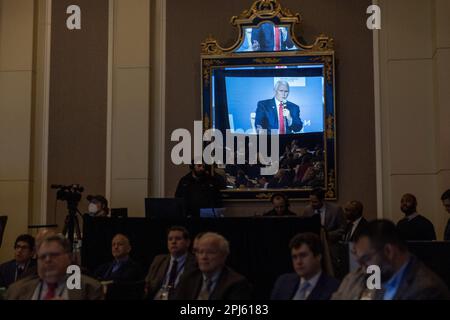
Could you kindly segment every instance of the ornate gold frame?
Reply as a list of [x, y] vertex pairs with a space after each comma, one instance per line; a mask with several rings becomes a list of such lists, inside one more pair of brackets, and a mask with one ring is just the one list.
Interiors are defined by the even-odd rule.
[[[240, 15], [231, 17], [230, 23], [238, 29], [238, 38], [234, 44], [227, 48], [220, 46], [217, 40], [211, 35], [201, 44], [202, 104], [203, 125], [205, 130], [211, 128], [212, 124], [211, 109], [204, 110], [204, 92], [210, 85], [211, 76], [214, 69], [226, 66], [228, 60], [238, 58], [253, 58], [251, 63], [270, 66], [279, 63], [284, 57], [307, 56], [311, 57], [310, 61], [322, 62], [324, 67], [324, 76], [327, 83], [332, 85], [333, 90], [333, 113], [324, 113], [324, 149], [327, 154], [327, 141], [333, 141], [333, 168], [328, 168], [328, 161], [325, 161], [325, 181], [326, 199], [337, 199], [337, 184], [336, 129], [335, 102], [335, 93], [334, 84], [335, 80], [334, 49], [334, 39], [323, 34], [319, 35], [311, 45], [305, 44], [298, 40], [294, 32], [296, 25], [300, 25], [302, 21], [300, 13], [293, 14], [289, 9], [285, 8], [276, 0], [256, 0], [249, 9], [243, 11]], [[294, 51], [252, 52], [235, 52], [243, 43], [245, 35], [245, 28], [256, 27], [265, 22], [271, 22], [278, 26], [288, 27], [292, 41], [298, 49]], [[286, 189], [270, 189], [266, 192], [256, 192], [252, 200], [270, 198], [273, 192], [286, 191]], [[238, 193], [242, 190], [228, 190], [227, 193]]]

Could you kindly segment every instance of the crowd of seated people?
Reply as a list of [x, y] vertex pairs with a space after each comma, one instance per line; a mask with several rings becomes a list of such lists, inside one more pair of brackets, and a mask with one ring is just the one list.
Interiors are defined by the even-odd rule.
[[300, 147], [298, 140], [293, 140], [290, 144], [286, 145], [284, 153], [281, 154], [279, 161], [279, 170], [272, 176], [262, 176], [260, 173], [261, 164], [249, 164], [247, 158], [245, 164], [227, 165], [224, 173], [227, 186], [233, 188], [257, 188], [266, 189], [295, 188], [311, 188], [323, 186], [325, 173], [324, 168], [324, 153], [322, 148], [318, 146], [311, 150], [305, 147]]
[[[411, 194], [402, 195], [399, 208], [406, 216], [396, 224], [388, 220], [378, 220], [368, 221], [363, 214], [363, 204], [356, 200], [347, 201], [343, 209], [325, 201], [318, 189], [311, 193], [310, 204], [304, 211], [305, 216], [318, 215], [323, 228], [328, 236], [328, 241], [313, 233], [299, 233], [292, 238], [289, 244], [293, 272], [280, 275], [273, 284], [270, 300], [409, 300], [450, 299], [449, 288], [438, 276], [409, 251], [406, 241], [419, 239], [432, 240], [436, 238], [434, 228], [429, 220], [417, 213], [417, 199]], [[80, 290], [72, 290], [66, 285], [70, 278], [66, 268], [74, 263], [71, 256], [71, 244], [66, 238], [53, 232], [41, 233], [39, 242], [29, 235], [20, 235], [14, 243], [15, 258], [0, 265], [0, 285], [7, 288], [3, 298], [14, 300], [78, 300], [117, 299], [182, 300], [247, 300], [253, 297], [253, 286], [246, 278], [227, 265], [230, 248], [228, 241], [223, 235], [213, 232], [203, 232], [196, 235], [192, 241], [188, 230], [181, 226], [172, 226], [167, 231], [167, 254], [155, 256], [147, 273], [143, 272], [142, 266], [131, 258], [132, 245], [128, 236], [121, 233], [114, 235], [111, 244], [112, 261], [93, 270], [82, 270], [80, 281]], [[347, 273], [341, 282], [328, 274], [324, 265], [325, 245], [344, 241], [352, 243], [352, 252], [358, 267]], [[274, 209], [269, 216], [290, 215], [288, 198], [281, 194], [277, 194], [271, 199]], [[380, 288], [368, 286], [368, 267], [374, 265], [380, 267]], [[450, 189], [440, 197], [445, 208], [450, 213]]]

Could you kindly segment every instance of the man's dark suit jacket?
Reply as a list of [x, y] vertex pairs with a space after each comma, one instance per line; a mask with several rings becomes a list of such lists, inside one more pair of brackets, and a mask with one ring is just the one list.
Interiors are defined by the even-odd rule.
[[[341, 207], [324, 201], [325, 211], [325, 223], [324, 227], [328, 234], [330, 241], [335, 242], [342, 239], [345, 233], [346, 226], [346, 222], [343, 211]], [[304, 215], [306, 217], [312, 217], [315, 213], [311, 205], [309, 205], [305, 208]]]
[[[275, 283], [274, 287], [271, 294], [271, 300], [291, 300], [294, 296], [298, 288], [300, 281], [300, 277], [295, 273], [288, 273], [280, 276]], [[306, 300], [329, 300], [332, 294], [337, 290], [339, 286], [339, 282], [335, 279], [329, 276], [322, 272], [316, 285]]]
[[114, 261], [102, 265], [95, 271], [95, 278], [101, 281], [107, 281], [111, 280], [115, 282], [120, 282], [124, 283], [129, 282], [135, 282], [143, 280], [144, 276], [142, 268], [139, 264], [130, 258], [122, 264], [119, 269], [114, 272], [112, 270], [114, 265]]
[[[218, 281], [214, 289], [210, 295], [209, 300], [248, 300], [252, 297], [250, 284], [246, 278], [227, 267], [224, 267], [218, 279]], [[177, 288], [174, 299], [177, 300], [196, 300], [200, 292], [202, 286], [203, 280], [202, 272], [198, 269], [197, 269], [184, 275]]]
[[[396, 293], [393, 299], [396, 300], [450, 300], [450, 294], [447, 285], [432, 271], [428, 268], [414, 256], [411, 256], [411, 260], [406, 269]], [[375, 299], [383, 300], [384, 290], [378, 290]]]
[[[270, 23], [262, 23], [259, 28], [253, 28], [252, 31], [252, 37], [251, 35], [252, 45], [254, 40], [258, 41], [260, 47], [258, 51], [274, 51], [274, 43], [275, 39], [274, 34], [274, 25]], [[280, 50], [286, 50], [293, 47], [294, 45], [289, 35], [285, 42], [282, 37], [280, 30]]]
[[[258, 129], [259, 125], [263, 129], [271, 130], [272, 129], [279, 129], [278, 113], [275, 98], [271, 98], [273, 99], [263, 100], [258, 102], [256, 112], [255, 125]], [[286, 103], [286, 107], [290, 112], [292, 119], [292, 125], [288, 127], [287, 122], [285, 125], [286, 133], [292, 133], [299, 132], [303, 127], [303, 123], [300, 117], [300, 110], [299, 106], [291, 102], [287, 101]]]
[[[155, 257], [153, 260], [146, 277], [145, 280], [147, 288], [147, 296], [149, 299], [153, 299], [155, 295], [161, 287], [162, 285], [169, 267], [171, 255], [169, 254], [163, 254]], [[185, 274], [190, 272], [196, 268], [196, 260], [194, 255], [188, 253], [185, 263], [183, 274], [180, 278], [179, 282]]]
[[350, 242], [354, 242], [356, 237], [357, 237], [363, 228], [368, 222], [364, 217], [362, 217], [355, 229], [353, 233], [350, 237], [351, 238], [347, 239], [347, 233], [350, 232], [351, 232], [352, 226], [352, 224], [348, 224], [347, 226], [347, 230], [343, 240], [346, 241]]
[[[11, 284], [15, 282], [16, 270], [17, 265], [15, 260], [11, 260], [0, 265], [0, 287], [7, 287]], [[32, 258], [23, 273], [16, 278], [19, 280], [28, 276], [37, 274], [36, 265], [36, 260]]]

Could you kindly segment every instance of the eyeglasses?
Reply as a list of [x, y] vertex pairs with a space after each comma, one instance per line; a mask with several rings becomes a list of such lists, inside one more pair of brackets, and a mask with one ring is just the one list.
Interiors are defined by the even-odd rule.
[[48, 252], [50, 253], [46, 253], [39, 255], [38, 255], [37, 259], [42, 261], [46, 259], [48, 257], [52, 259], [57, 258], [65, 254], [65, 252]]
[[199, 256], [203, 254], [206, 256], [213, 256], [218, 254], [220, 252], [217, 250], [198, 250], [194, 253]]

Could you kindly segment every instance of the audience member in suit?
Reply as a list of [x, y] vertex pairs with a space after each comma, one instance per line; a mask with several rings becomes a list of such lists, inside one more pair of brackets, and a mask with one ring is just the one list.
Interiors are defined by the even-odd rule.
[[35, 240], [32, 236], [27, 234], [24, 234], [17, 237], [15, 241], [14, 248], [14, 259], [4, 263], [0, 265], [0, 287], [7, 287], [14, 282], [29, 275], [36, 274], [36, 261], [33, 257], [35, 249]]
[[344, 235], [346, 226], [344, 214], [342, 208], [333, 204], [324, 201], [325, 194], [323, 189], [317, 188], [312, 191], [310, 195], [310, 204], [305, 208], [304, 215], [307, 217], [312, 216], [315, 214], [319, 214], [321, 218], [321, 223], [324, 228], [328, 233], [328, 237], [332, 243], [342, 239], [343, 234]]
[[303, 123], [300, 117], [300, 107], [297, 105], [287, 100], [290, 91], [289, 82], [279, 80], [274, 87], [274, 97], [270, 99], [259, 101], [257, 105], [255, 121], [256, 130], [266, 129], [267, 130], [274, 130], [278, 129], [280, 134], [292, 133], [296, 133], [301, 131], [303, 127]]
[[[448, 189], [442, 194], [441, 199], [443, 205], [448, 213], [450, 214], [450, 189]], [[450, 219], [449, 217], [444, 233], [444, 240], [449, 241], [450, 241]]]
[[347, 224], [346, 232], [343, 239], [346, 242], [354, 242], [355, 237], [360, 233], [362, 228], [367, 224], [367, 220], [363, 216], [363, 204], [358, 201], [354, 200], [348, 202], [344, 207], [344, 212]]
[[[352, 279], [357, 288], [349, 286], [351, 282], [346, 278], [332, 299], [363, 299], [386, 300], [425, 300], [450, 299], [450, 294], [447, 287], [441, 279], [409, 252], [406, 243], [398, 229], [390, 220], [375, 220], [367, 224], [355, 239], [355, 253], [362, 268], [358, 272], [349, 275]], [[381, 289], [375, 289], [369, 290], [363, 287], [367, 275], [363, 276], [364, 271], [371, 265], [379, 266], [380, 270]], [[359, 280], [355, 275], [360, 275]], [[354, 296], [349, 296], [350, 292]]]
[[421, 215], [417, 213], [417, 201], [415, 196], [411, 194], [406, 194], [402, 196], [401, 203], [401, 211], [405, 214], [405, 218], [401, 219], [397, 224], [399, 231], [403, 238], [407, 241], [429, 241], [436, 240], [436, 236], [434, 227], [430, 220]]
[[52, 235], [42, 240], [41, 244], [38, 248], [38, 261], [37, 263], [38, 275], [27, 277], [12, 284], [8, 289], [4, 297], [9, 300], [96, 300], [104, 298], [101, 284], [97, 281], [84, 275], [80, 274], [81, 289], [70, 289], [67, 285], [68, 278], [67, 269], [71, 263], [71, 244], [69, 240], [60, 235]]
[[321, 267], [322, 253], [322, 248], [319, 237], [315, 234], [311, 233], [305, 233], [294, 236], [289, 245], [291, 252], [292, 262], [295, 273], [282, 274], [277, 280], [272, 291], [271, 296], [271, 300], [329, 300], [334, 291], [339, 287], [339, 282], [335, 279], [327, 275], [323, 272]]
[[111, 251], [114, 259], [113, 261], [100, 266], [95, 272], [95, 277], [101, 281], [112, 281], [118, 283], [128, 283], [143, 280], [144, 276], [142, 268], [138, 263], [131, 259], [129, 255], [132, 249], [129, 238], [125, 235], [119, 233], [114, 236], [112, 240], [112, 247]]
[[289, 200], [285, 194], [281, 193], [275, 193], [271, 196], [270, 200], [273, 206], [273, 209], [263, 214], [263, 216], [295, 216], [297, 215], [293, 212], [289, 210]]
[[146, 277], [146, 285], [147, 297], [151, 299], [162, 300], [171, 299], [180, 280], [183, 274], [196, 268], [196, 263], [195, 256], [189, 252], [190, 240], [190, 235], [186, 228], [178, 226], [172, 226], [167, 233], [167, 246], [170, 253], [156, 256], [153, 260]]
[[175, 300], [247, 300], [251, 298], [251, 286], [247, 279], [230, 268], [225, 265], [226, 260], [229, 253], [229, 243], [224, 237], [216, 233], [207, 232], [199, 239], [198, 246], [197, 259], [198, 269], [192, 271], [186, 274], [180, 282], [175, 294]]

